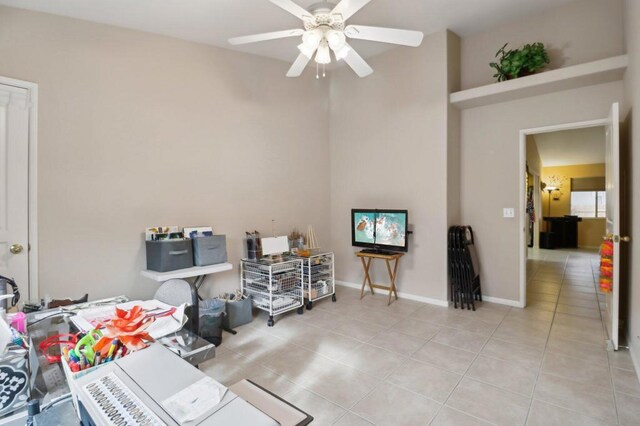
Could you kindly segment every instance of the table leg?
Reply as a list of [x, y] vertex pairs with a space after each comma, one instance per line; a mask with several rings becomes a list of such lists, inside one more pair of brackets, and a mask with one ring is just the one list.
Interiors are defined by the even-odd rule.
[[374, 291], [371, 280], [369, 272], [369, 270], [371, 262], [371, 258], [367, 258], [365, 261], [365, 258], [361, 257], [362, 262], [365, 275], [362, 285], [361, 292], [361, 299], [363, 298], [365, 289], [365, 285], [367, 285], [368, 284], [372, 295], [375, 294]]
[[389, 259], [385, 259], [388, 272], [390, 279], [389, 293], [388, 302], [388, 306], [391, 303], [392, 295], [394, 295], [396, 300], [398, 299], [397, 292], [395, 284], [395, 280], [398, 266], [399, 258], [396, 258], [393, 270], [393, 272], [391, 268]]
[[194, 283], [189, 282], [191, 290], [191, 315], [192, 317], [190, 321], [191, 327], [191, 331], [197, 335], [199, 335], [199, 301], [198, 288], [196, 284], [201, 277], [204, 278], [204, 276], [200, 276], [195, 279]]
[[[196, 277], [194, 281], [194, 284], [196, 288], [196, 292], [198, 292], [203, 283], [206, 277], [205, 275], [201, 275], [201, 276]], [[199, 296], [199, 293], [198, 295], [198, 300], [203, 300], [202, 297]]]

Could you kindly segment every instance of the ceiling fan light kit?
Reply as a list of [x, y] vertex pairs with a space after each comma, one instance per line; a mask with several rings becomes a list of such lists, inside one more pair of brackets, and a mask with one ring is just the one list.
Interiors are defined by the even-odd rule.
[[297, 46], [300, 53], [287, 73], [287, 77], [297, 77], [301, 75], [308, 63], [315, 55], [316, 69], [318, 65], [322, 65], [324, 74], [324, 66], [331, 63], [331, 51], [337, 60], [344, 60], [360, 78], [370, 75], [373, 71], [363, 58], [346, 42], [346, 38], [357, 39], [415, 47], [421, 44], [423, 37], [422, 32], [406, 30], [377, 27], [354, 25], [345, 26], [345, 21], [372, 0], [341, 0], [337, 5], [326, 1], [311, 5], [308, 11], [290, 0], [268, 0], [302, 20], [304, 29], [294, 29], [232, 38], [228, 41], [234, 45], [244, 44], [290, 37], [302, 36], [302, 43]]

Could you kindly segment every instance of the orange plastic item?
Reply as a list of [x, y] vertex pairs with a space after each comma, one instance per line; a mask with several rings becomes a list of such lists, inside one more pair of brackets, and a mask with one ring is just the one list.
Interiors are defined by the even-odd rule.
[[612, 260], [614, 246], [612, 241], [606, 241], [601, 244], [600, 251], [601, 258], [600, 265], [600, 274], [599, 283], [600, 291], [604, 293], [611, 293], [613, 289], [613, 258]]
[[93, 346], [94, 352], [99, 352], [104, 359], [107, 356], [113, 339], [116, 338], [131, 351], [142, 349], [146, 347], [148, 342], [152, 342], [155, 340], [145, 331], [156, 319], [152, 316], [147, 316], [141, 306], [136, 305], [129, 312], [116, 307], [115, 312], [116, 316], [104, 324], [104, 336]]

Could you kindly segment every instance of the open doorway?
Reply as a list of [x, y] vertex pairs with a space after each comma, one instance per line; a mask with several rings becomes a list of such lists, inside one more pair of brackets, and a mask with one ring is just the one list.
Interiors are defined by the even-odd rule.
[[597, 320], [601, 320], [600, 303], [605, 301], [604, 296], [597, 293], [598, 268], [599, 264], [598, 249], [606, 230], [606, 184], [605, 153], [606, 127], [594, 126], [550, 131], [526, 135], [526, 158], [527, 240], [526, 297], [528, 306], [547, 311], [569, 313]]
[[[520, 250], [520, 306], [536, 304], [538, 308], [556, 313], [571, 314], [604, 323], [611, 348], [618, 350], [621, 241], [629, 241], [628, 237], [621, 236], [621, 219], [619, 132], [619, 104], [613, 103], [608, 118], [520, 131], [520, 182], [522, 190], [520, 223], [521, 227]], [[539, 194], [542, 205], [533, 217], [541, 231], [536, 245], [528, 248], [527, 235], [528, 222], [532, 220], [530, 192], [528, 181], [537, 160], [541, 184], [533, 190]], [[603, 237], [611, 246], [611, 275], [603, 294], [598, 291], [599, 264], [598, 249]], [[531, 151], [537, 151], [537, 155], [531, 155]], [[527, 142], [535, 144], [528, 148]], [[531, 297], [531, 304], [526, 301]]]
[[[527, 296], [535, 293], [529, 284], [534, 281], [541, 286], [540, 291], [531, 302], [543, 309], [553, 309], [559, 298], [563, 275], [568, 265], [570, 254], [575, 252], [570, 263], [581, 263], [585, 268], [579, 275], [587, 275], [586, 265], [587, 256], [577, 256], [581, 253], [594, 255], [605, 231], [596, 203], [602, 202], [601, 185], [593, 190], [601, 199], [594, 199], [593, 218], [579, 217], [589, 215], [580, 211], [586, 208], [578, 204], [580, 200], [579, 188], [588, 189], [582, 184], [589, 182], [599, 185], [605, 181], [605, 131], [608, 121], [604, 119], [525, 130], [521, 131], [521, 169], [522, 173], [521, 222], [523, 231], [521, 245], [521, 265], [520, 300], [523, 307], [528, 305]], [[583, 262], [578, 262], [578, 257], [584, 257]], [[591, 275], [592, 282], [595, 277]]]

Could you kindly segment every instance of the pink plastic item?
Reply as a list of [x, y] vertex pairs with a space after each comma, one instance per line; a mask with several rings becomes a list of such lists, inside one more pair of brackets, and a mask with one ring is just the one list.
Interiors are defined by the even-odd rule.
[[18, 331], [23, 334], [26, 334], [26, 315], [22, 312], [18, 312], [14, 314], [8, 314], [7, 316], [10, 320], [10, 326]]

